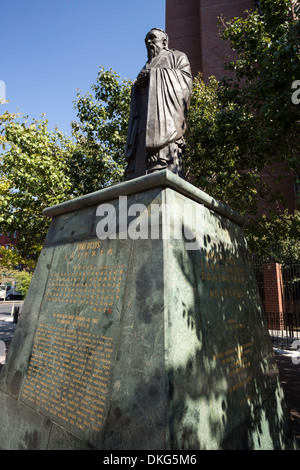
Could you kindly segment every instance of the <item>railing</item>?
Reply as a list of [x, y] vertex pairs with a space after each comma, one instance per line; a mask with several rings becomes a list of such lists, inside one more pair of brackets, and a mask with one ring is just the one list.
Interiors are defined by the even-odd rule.
[[297, 246], [292, 254], [284, 254], [273, 247], [269, 254], [262, 257], [252, 256], [252, 263], [254, 268], [265, 313], [268, 327], [271, 338], [275, 347], [288, 348], [297, 349], [300, 345], [300, 250]]
[[299, 349], [300, 345], [300, 314], [293, 312], [282, 312], [279, 316], [277, 312], [273, 313], [269, 311], [266, 315], [266, 319], [269, 331], [270, 336], [274, 347], [285, 349]]

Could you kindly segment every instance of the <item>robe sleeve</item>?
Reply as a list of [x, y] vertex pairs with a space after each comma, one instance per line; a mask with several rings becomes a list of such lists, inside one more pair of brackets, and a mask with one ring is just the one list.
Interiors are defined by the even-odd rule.
[[131, 103], [129, 121], [128, 125], [127, 138], [125, 153], [126, 160], [129, 161], [134, 157], [135, 149], [135, 142], [137, 130], [138, 120], [138, 101], [139, 91], [138, 86], [134, 83], [132, 87], [131, 94]]
[[149, 94], [147, 124], [146, 139], [146, 147], [148, 152], [152, 153], [181, 138], [185, 132], [186, 126], [186, 118], [190, 100], [190, 96], [192, 84], [192, 77], [189, 63], [185, 54], [171, 52], [162, 65], [149, 71]]

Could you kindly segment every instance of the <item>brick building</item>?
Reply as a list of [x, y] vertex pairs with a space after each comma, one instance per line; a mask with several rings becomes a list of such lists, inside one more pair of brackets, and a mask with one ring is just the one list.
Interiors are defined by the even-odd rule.
[[166, 0], [166, 31], [169, 37], [170, 47], [180, 50], [186, 53], [189, 58], [194, 76], [201, 70], [205, 81], [211, 74], [218, 78], [222, 76], [223, 72], [223, 65], [230, 55], [231, 51], [226, 43], [221, 41], [219, 34], [219, 24], [221, 15], [227, 19], [243, 16], [246, 10], [252, 10], [257, 2], [253, 0], [233, 0], [229, 1], [219, 0]]
[[[211, 75], [219, 79], [224, 75], [224, 64], [235, 57], [226, 42], [221, 41], [219, 33], [220, 23], [220, 16], [228, 20], [235, 17], [244, 17], [246, 11], [253, 10], [258, 2], [253, 0], [166, 0], [166, 31], [169, 37], [169, 47], [184, 51], [190, 60], [193, 76], [201, 72], [205, 82]], [[264, 298], [265, 312], [276, 315], [276, 329], [282, 329], [285, 308], [281, 265], [274, 263], [264, 265]], [[283, 177], [281, 181], [275, 188], [283, 192], [287, 200], [286, 207], [291, 214], [297, 207], [297, 190], [293, 176], [283, 168], [279, 166], [265, 169], [261, 176], [269, 185], [274, 186], [274, 175], [279, 174]], [[261, 201], [259, 213], [268, 213], [268, 206]]]
[[0, 247], [5, 247], [6, 249], [10, 247], [16, 245], [17, 235], [16, 233], [11, 236], [11, 234], [7, 235], [7, 234], [0, 233]]
[[[166, 0], [166, 31], [169, 37], [170, 47], [185, 52], [189, 58], [194, 76], [201, 72], [205, 81], [212, 75], [220, 79], [224, 73], [224, 63], [234, 56], [227, 43], [221, 40], [219, 35], [220, 17], [228, 19], [245, 16], [245, 12], [254, 9], [258, 2], [254, 0], [233, 0], [229, 1], [219, 0]], [[273, 186], [274, 175], [281, 174], [281, 181], [276, 184], [274, 189], [281, 191], [286, 196], [286, 207], [292, 214], [297, 207], [297, 189], [294, 178], [286, 169], [278, 164], [276, 168], [266, 168], [261, 175], [266, 183]], [[260, 213], [266, 213], [270, 207], [267, 201], [260, 201]]]

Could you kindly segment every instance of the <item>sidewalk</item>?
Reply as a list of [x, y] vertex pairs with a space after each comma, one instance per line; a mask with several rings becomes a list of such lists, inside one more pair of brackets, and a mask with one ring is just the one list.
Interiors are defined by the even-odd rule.
[[[296, 438], [300, 449], [300, 353], [294, 351], [282, 350], [274, 348], [275, 357], [279, 371], [281, 381], [284, 391], [286, 403], [290, 411], [292, 424], [294, 428]], [[0, 313], [0, 340], [5, 342], [7, 351], [17, 324], [13, 322], [13, 316], [7, 313]], [[0, 361], [0, 372], [3, 365]]]
[[286, 402], [290, 412], [292, 424], [294, 428], [296, 438], [300, 450], [300, 351], [299, 354], [294, 352], [285, 350], [275, 350], [275, 356], [284, 393]]
[[[6, 348], [6, 354], [7, 352], [16, 327], [16, 323], [13, 323], [13, 318], [10, 314], [6, 314], [0, 313], [0, 341], [4, 341]], [[4, 362], [0, 359], [0, 372], [1, 370]]]
[[[23, 301], [7, 301], [5, 302], [0, 302], [0, 341], [4, 342], [5, 346], [6, 354], [10, 345], [15, 329], [17, 325], [14, 323], [14, 319], [13, 315], [15, 307], [20, 307], [19, 311], [21, 312]], [[0, 343], [1, 347], [0, 362], [0, 372], [5, 360], [3, 348], [3, 343]]]

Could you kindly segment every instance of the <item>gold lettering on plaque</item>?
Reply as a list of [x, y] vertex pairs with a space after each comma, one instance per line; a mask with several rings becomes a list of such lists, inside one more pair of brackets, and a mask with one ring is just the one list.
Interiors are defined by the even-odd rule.
[[244, 386], [251, 382], [253, 378], [252, 375], [248, 375], [248, 369], [252, 366], [249, 357], [250, 353], [251, 354], [254, 341], [249, 342], [244, 344], [228, 350], [222, 352], [213, 356], [213, 361], [221, 361], [221, 363], [229, 368], [229, 372], [228, 377], [234, 379], [235, 383], [229, 387], [229, 394]]
[[[109, 383], [114, 351], [114, 338], [101, 333], [101, 320], [104, 314], [114, 319], [114, 304], [118, 301], [125, 271], [123, 265], [97, 266], [83, 264], [86, 253], [93, 258], [96, 253], [101, 256], [104, 252], [100, 241], [92, 241], [79, 244], [74, 252], [63, 260], [70, 260], [80, 258], [75, 266], [69, 265], [61, 271], [50, 273], [44, 300], [48, 303], [48, 310], [44, 316], [45, 320], [40, 323], [36, 332], [31, 356], [20, 399], [53, 419], [60, 421], [65, 425], [70, 425], [82, 430], [92, 430], [98, 432], [102, 427], [105, 408], [109, 392]], [[78, 308], [82, 303], [90, 308], [89, 314]], [[77, 308], [76, 313], [71, 311], [74, 304]], [[108, 250], [106, 255], [112, 255], [112, 251]]]
[[[108, 376], [111, 366], [114, 347], [112, 338], [107, 336], [85, 333], [85, 328], [74, 330], [66, 330], [44, 324], [40, 324], [36, 334], [33, 352], [22, 392], [22, 398], [53, 416], [57, 416], [65, 422], [83, 429], [90, 428], [98, 432], [102, 425], [104, 408], [108, 393]], [[59, 325], [64, 324], [61, 314], [53, 314]], [[86, 321], [87, 319], [78, 318], [74, 321], [80, 321], [81, 325], [90, 325], [91, 321]]]
[[209, 297], [212, 299], [243, 299], [245, 296], [245, 277], [243, 268], [240, 265], [239, 260], [233, 257], [219, 254], [217, 253], [207, 253], [206, 258], [200, 260], [201, 273], [200, 276], [202, 281], [208, 281], [212, 283], [209, 292]]
[[[124, 266], [99, 267], [76, 265], [71, 273], [66, 272], [52, 273], [49, 278], [48, 287], [45, 299], [50, 302], [60, 303], [77, 304], [81, 302], [88, 302], [93, 308], [93, 312], [111, 313], [112, 304], [114, 300], [118, 300], [120, 296], [120, 287], [122, 283], [124, 270]], [[68, 318], [63, 321], [68, 322]]]

